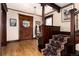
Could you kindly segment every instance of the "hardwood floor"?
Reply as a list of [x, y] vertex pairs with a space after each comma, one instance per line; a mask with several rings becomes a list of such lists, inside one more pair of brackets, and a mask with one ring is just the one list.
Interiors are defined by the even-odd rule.
[[8, 43], [8, 45], [2, 48], [2, 55], [5, 56], [42, 56], [42, 55], [38, 50], [36, 40], [23, 40], [25, 41], [16, 42]]

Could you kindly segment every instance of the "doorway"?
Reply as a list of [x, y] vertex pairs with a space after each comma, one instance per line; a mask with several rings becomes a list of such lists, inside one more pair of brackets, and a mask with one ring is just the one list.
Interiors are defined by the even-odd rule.
[[33, 38], [33, 18], [34, 17], [30, 16], [19, 14], [19, 39], [22, 40], [29, 40]]

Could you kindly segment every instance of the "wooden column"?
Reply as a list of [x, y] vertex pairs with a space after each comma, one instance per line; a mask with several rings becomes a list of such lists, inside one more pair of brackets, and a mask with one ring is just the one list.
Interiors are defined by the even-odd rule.
[[6, 35], [7, 37], [6, 32], [6, 23], [7, 17], [7, 13], [8, 9], [7, 11], [7, 5], [5, 3], [1, 3], [1, 7], [2, 11], [1, 18], [2, 16], [1, 21], [2, 31], [2, 35], [1, 46], [6, 46], [7, 42], [5, 41], [7, 40], [6, 37], [7, 39]]
[[43, 38], [44, 34], [44, 30], [45, 20], [45, 12], [44, 14], [45, 10], [45, 4], [41, 4], [42, 8], [42, 28], [41, 26], [42, 37], [41, 42], [42, 40], [42, 45], [44, 45], [44, 36]]
[[41, 4], [42, 8], [42, 25], [45, 25], [45, 4]]
[[2, 36], [1, 31], [2, 31], [1, 28], [1, 11], [2, 13], [1, 6], [1, 2], [0, 5], [0, 56], [2, 54], [1, 51], [1, 37], [2, 39], [1, 34]]
[[73, 55], [75, 52], [75, 13], [76, 9], [72, 9], [71, 11], [70, 9], [71, 19], [71, 29], [70, 38], [70, 42], [71, 48]]
[[42, 9], [42, 19], [41, 32], [41, 36], [38, 40], [38, 47], [40, 52], [42, 48], [43, 50], [44, 46], [44, 36], [43, 38], [44, 34], [44, 30], [45, 20], [44, 10], [45, 12], [45, 4], [41, 3]]
[[5, 46], [6, 44], [6, 21], [7, 17], [6, 19], [7, 12], [6, 14], [7, 10], [7, 7], [5, 3], [0, 3], [0, 51], [0, 55], [2, 55], [2, 51], [1, 50], [2, 50], [2, 46]]

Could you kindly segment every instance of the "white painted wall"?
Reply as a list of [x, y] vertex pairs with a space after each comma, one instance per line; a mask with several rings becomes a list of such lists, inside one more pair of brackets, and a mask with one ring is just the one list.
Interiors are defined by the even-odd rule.
[[[16, 40], [20, 39], [18, 38], [19, 36], [19, 26], [18, 21], [19, 23], [18, 14], [16, 11], [8, 10], [7, 17], [7, 41]], [[10, 18], [17, 19], [17, 26], [15, 27], [10, 27]]]
[[[19, 19], [17, 18], [19, 18], [18, 14], [22, 14], [26, 15], [33, 16], [33, 37], [35, 37], [35, 21], [40, 21], [41, 23], [42, 18], [38, 16], [31, 15], [24, 13], [11, 10], [8, 10], [7, 17], [7, 41], [16, 40], [20, 39], [19, 38]], [[16, 19], [17, 21], [17, 26], [15, 27], [11, 27], [10, 24], [10, 18]]]
[[[61, 12], [59, 13], [56, 11], [51, 13], [48, 15], [53, 14], [53, 26], [60, 26], [60, 31], [63, 31], [70, 32], [70, 22], [62, 22], [62, 18], [61, 15], [62, 17]], [[47, 15], [46, 14], [46, 16], [47, 16]]]

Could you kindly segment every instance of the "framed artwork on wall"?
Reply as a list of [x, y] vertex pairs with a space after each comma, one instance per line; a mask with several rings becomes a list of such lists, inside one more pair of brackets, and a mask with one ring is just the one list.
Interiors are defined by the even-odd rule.
[[37, 25], [40, 25], [42, 23], [39, 21], [35, 21], [36, 26]]
[[10, 26], [11, 26], [15, 27], [17, 23], [17, 20], [13, 18], [10, 18]]
[[69, 22], [71, 17], [70, 14], [69, 10], [73, 9], [74, 8], [74, 4], [71, 5], [62, 9], [61, 12], [61, 16], [62, 22]]

